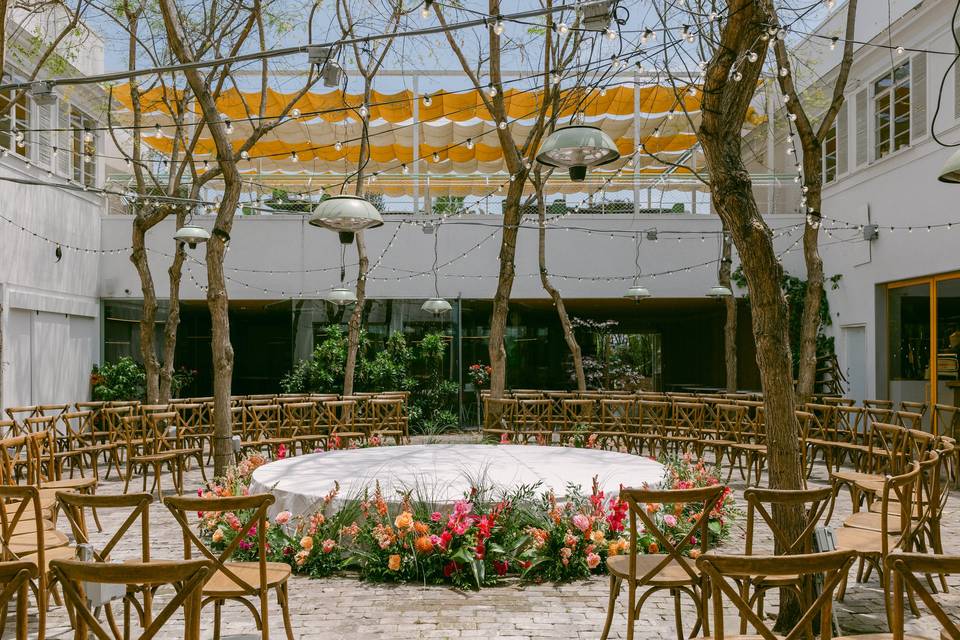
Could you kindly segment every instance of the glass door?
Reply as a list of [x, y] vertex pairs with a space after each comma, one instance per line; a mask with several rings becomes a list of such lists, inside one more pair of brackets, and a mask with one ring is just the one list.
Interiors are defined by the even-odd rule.
[[924, 414], [923, 428], [930, 429], [930, 418], [933, 401], [931, 378], [932, 312], [930, 279], [888, 285], [887, 305], [889, 370], [889, 398], [899, 410], [902, 402], [927, 404], [928, 409]]
[[956, 412], [943, 406], [956, 407], [960, 406], [960, 343], [960, 276], [953, 275], [936, 277], [935, 284], [936, 289], [935, 306], [936, 374], [935, 401], [939, 406], [936, 412], [938, 420], [947, 423], [937, 425], [942, 433], [951, 435], [958, 420]]

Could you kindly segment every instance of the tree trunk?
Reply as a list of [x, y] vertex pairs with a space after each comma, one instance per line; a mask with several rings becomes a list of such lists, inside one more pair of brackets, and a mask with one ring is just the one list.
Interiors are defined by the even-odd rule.
[[140, 279], [143, 301], [141, 319], [139, 324], [140, 332], [140, 350], [146, 377], [146, 403], [151, 404], [157, 403], [159, 398], [159, 364], [156, 353], [155, 338], [155, 325], [157, 305], [156, 294], [145, 245], [146, 228], [141, 217], [137, 216], [132, 226], [132, 250], [130, 258], [136, 268]]
[[[810, 210], [817, 213], [808, 217], [804, 227], [803, 246], [807, 281], [801, 320], [797, 393], [798, 403], [802, 405], [811, 400], [816, 390], [817, 348], [817, 340], [820, 330], [820, 309], [824, 292], [824, 282], [823, 265], [818, 248], [822, 187], [819, 164], [820, 154], [820, 145], [813, 145], [817, 148], [804, 149], [804, 165], [805, 182], [808, 188], [807, 196], [807, 205]], [[817, 160], [816, 166], [808, 168], [807, 158], [813, 158]]]
[[506, 386], [506, 354], [504, 341], [509, 309], [509, 302], [515, 275], [515, 263], [516, 245], [520, 219], [520, 203], [526, 175], [515, 177], [509, 185], [504, 203], [502, 240], [499, 255], [499, 264], [498, 281], [492, 308], [488, 347], [491, 369], [490, 386], [491, 398], [498, 399], [502, 397]]
[[534, 180], [536, 191], [538, 218], [538, 252], [540, 279], [544, 289], [550, 296], [556, 309], [562, 328], [565, 340], [572, 356], [577, 387], [580, 392], [586, 391], [586, 385], [582, 359], [582, 352], [575, 335], [560, 292], [554, 287], [549, 279], [546, 263], [546, 237], [545, 218], [546, 206], [543, 196], [543, 183], [538, 175]]
[[[234, 460], [232, 445], [232, 423], [231, 400], [234, 353], [230, 338], [228, 299], [223, 264], [226, 242], [218, 235], [214, 234], [207, 243], [207, 273], [208, 285], [207, 300], [211, 318], [214, 395], [214, 433], [213, 440], [214, 462], [214, 477], [223, 477]], [[227, 205], [235, 207], [239, 199], [240, 185], [239, 181], [226, 187], [220, 211]]]
[[[175, 353], [177, 338], [177, 333], [180, 321], [180, 286], [182, 275], [182, 268], [186, 255], [183, 245], [177, 247], [173, 261], [168, 270], [169, 284], [169, 307], [164, 329], [163, 358], [160, 374], [159, 395], [159, 402], [164, 403], [170, 400], [172, 393], [172, 384], [175, 365]], [[177, 228], [183, 225], [179, 215]]]
[[[738, 303], [735, 294], [724, 299], [725, 309], [724, 340], [725, 366], [725, 381], [726, 389], [730, 392], [736, 392], [738, 387], [737, 332], [738, 315], [737, 308]], [[728, 287], [733, 293], [733, 287], [731, 279], [732, 253], [732, 242], [729, 234], [723, 232], [722, 256], [719, 274], [719, 284]]]
[[365, 298], [365, 287], [369, 262], [365, 245], [364, 234], [361, 230], [355, 236], [358, 258], [358, 276], [356, 284], [356, 294], [357, 300], [352, 311], [348, 325], [348, 348], [345, 367], [343, 395], [353, 395], [355, 373]]

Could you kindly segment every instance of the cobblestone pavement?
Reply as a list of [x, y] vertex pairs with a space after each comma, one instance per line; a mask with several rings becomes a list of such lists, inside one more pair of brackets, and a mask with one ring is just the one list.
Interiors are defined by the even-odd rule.
[[[600, 577], [564, 585], [527, 585], [515, 583], [468, 593], [445, 587], [399, 586], [364, 583], [349, 574], [339, 577], [315, 580], [296, 576], [290, 580], [291, 612], [295, 638], [305, 640], [335, 639], [492, 638], [599, 638], [604, 621], [608, 592], [608, 578]], [[856, 583], [852, 572], [845, 600], [835, 606], [843, 634], [887, 631], [882, 593], [875, 575], [865, 584]], [[637, 638], [676, 638], [673, 601], [667, 594], [657, 594], [648, 601], [640, 615]], [[182, 536], [177, 524], [162, 505], [154, 504], [151, 510], [152, 558], [182, 558]], [[248, 612], [242, 605], [228, 603], [224, 608], [223, 638], [235, 639], [260, 637]], [[955, 490], [944, 513], [943, 524], [946, 553], [960, 554], [958, 496]], [[48, 619], [47, 638], [73, 638], [64, 607], [52, 605]], [[939, 625], [925, 610], [919, 618], [907, 615], [908, 630], [933, 638], [939, 637]], [[950, 593], [938, 595], [949, 611], [960, 612], [960, 575], [948, 577]], [[626, 597], [621, 593], [610, 638], [623, 638], [626, 632]], [[273, 600], [269, 615], [270, 637], [285, 638], [279, 609]], [[136, 534], [114, 553], [116, 560], [139, 554]], [[732, 553], [743, 551], [742, 521], [724, 547]], [[175, 617], [158, 637], [165, 638], [182, 637], [182, 625]], [[115, 477], [101, 483], [98, 494], [119, 493], [123, 486]], [[101, 518], [107, 535], [122, 521], [123, 516], [104, 513]], [[203, 638], [212, 638], [212, 609], [203, 610]], [[687, 634], [695, 616], [691, 602], [683, 601], [683, 617]], [[850, 512], [849, 500], [840, 499], [834, 519], [835, 524]], [[186, 486], [200, 486], [199, 470], [191, 470]], [[473, 436], [443, 437], [444, 441], [471, 441]], [[739, 498], [743, 485], [735, 475], [732, 483]], [[36, 617], [31, 613], [31, 638], [36, 638]], [[759, 541], [761, 548], [771, 548], [769, 536]], [[825, 475], [822, 468], [813, 483], [823, 482]], [[9, 625], [1, 637], [14, 637]], [[726, 626], [729, 633], [736, 628], [732, 622]], [[68, 529], [61, 516], [60, 530]]]

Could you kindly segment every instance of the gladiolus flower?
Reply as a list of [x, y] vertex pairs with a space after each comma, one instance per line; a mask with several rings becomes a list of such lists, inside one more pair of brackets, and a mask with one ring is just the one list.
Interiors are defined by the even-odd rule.
[[304, 550], [309, 551], [313, 548], [314, 541], [312, 537], [308, 536], [304, 536], [300, 541], [300, 545]]
[[332, 552], [336, 546], [336, 542], [331, 539], [325, 539], [322, 544], [322, 549], [323, 553], [327, 554]]
[[389, 555], [388, 564], [388, 569], [391, 571], [399, 571], [401, 564], [401, 556], [397, 554]]
[[283, 511], [278, 513], [275, 519], [276, 524], [283, 525], [289, 522], [292, 517], [291, 511]]
[[586, 558], [586, 562], [589, 569], [595, 569], [599, 565], [601, 560], [600, 556], [595, 553], [589, 553]]

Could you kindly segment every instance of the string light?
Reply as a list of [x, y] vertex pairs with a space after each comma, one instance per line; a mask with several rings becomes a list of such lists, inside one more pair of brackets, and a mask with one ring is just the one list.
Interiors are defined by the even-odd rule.
[[232, 122], [228, 119], [226, 119], [224, 123], [225, 131], [226, 135], [230, 135], [233, 133], [234, 129]]
[[559, 34], [564, 35], [569, 32], [569, 27], [565, 22], [560, 22], [556, 24], [556, 30]]
[[429, 94], [425, 94], [423, 97], [423, 103], [425, 107], [430, 107], [432, 104], [432, 98]]
[[494, 33], [499, 36], [503, 34], [504, 29], [504, 25], [501, 20], [497, 19], [493, 24], [492, 28]]
[[290, 112], [290, 117], [294, 119], [298, 119], [301, 115], [301, 111], [297, 108], [293, 108]]

